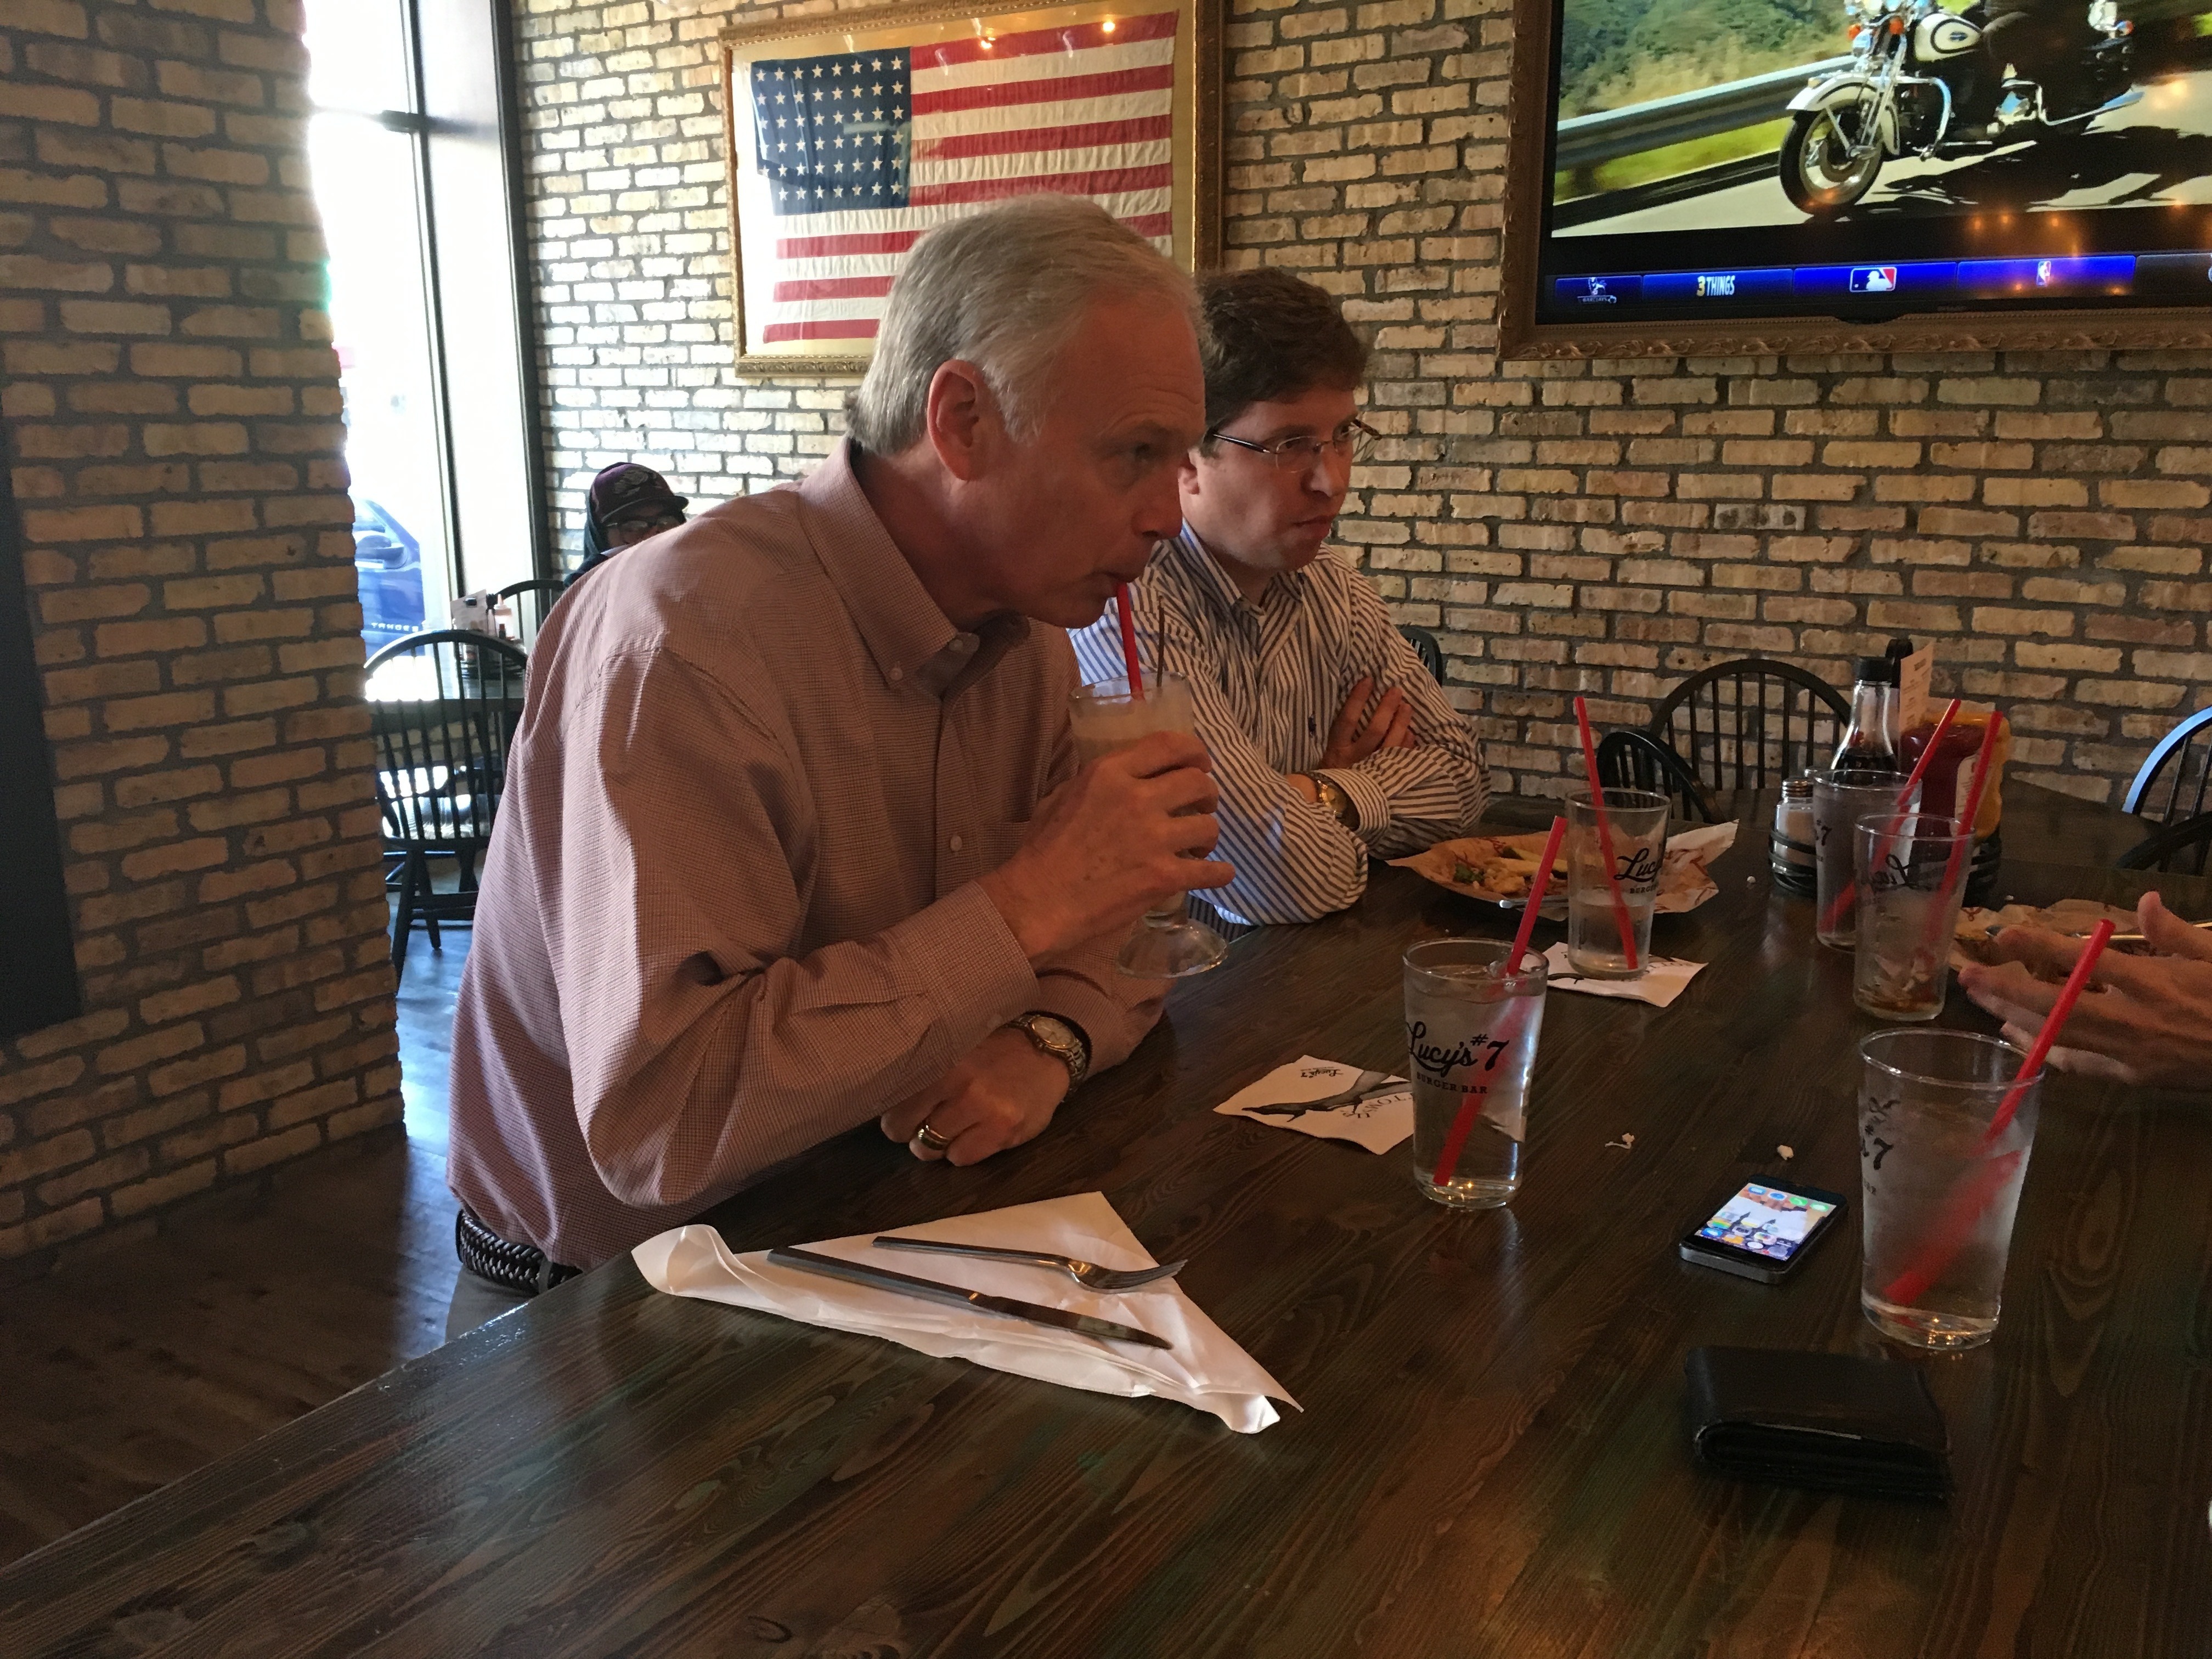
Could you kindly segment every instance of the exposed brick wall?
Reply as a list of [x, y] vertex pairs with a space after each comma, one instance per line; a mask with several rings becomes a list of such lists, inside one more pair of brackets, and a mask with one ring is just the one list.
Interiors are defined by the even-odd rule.
[[150, 1229], [164, 1206], [399, 1118], [392, 977], [368, 740], [336, 360], [328, 343], [319, 234], [304, 170], [302, 52], [295, 0], [8, 0], [0, 9], [0, 401], [21, 515], [86, 1014], [0, 1047], [0, 1258], [31, 1258], [102, 1227]]
[[[1540, 793], [1564, 788], [1577, 690], [1606, 724], [1640, 723], [1665, 688], [1707, 663], [1750, 653], [1785, 657], [1842, 681], [1850, 657], [1901, 631], [1939, 641], [1938, 690], [2004, 702], [2018, 728], [2014, 775], [2096, 799], [2114, 798], [2160, 734], [2212, 697], [2211, 591], [2201, 544], [2212, 526], [2212, 354], [2044, 354], [1556, 363], [1500, 362], [1493, 349], [1510, 37], [1509, 0], [1234, 0], [1229, 30], [1225, 240], [1230, 262], [1284, 264], [1336, 291], [1377, 342], [1369, 419], [1392, 436], [1346, 507], [1340, 537], [1407, 620], [1441, 628], [1459, 701], [1480, 719], [1502, 787]], [[550, 380], [550, 458], [566, 547], [576, 545], [580, 483], [605, 462], [635, 456], [672, 471], [684, 492], [712, 501], [799, 469], [831, 441], [845, 386], [805, 380], [741, 381], [731, 372], [731, 282], [714, 35], [727, 21], [850, 8], [516, 0], [530, 115], [532, 216]]]

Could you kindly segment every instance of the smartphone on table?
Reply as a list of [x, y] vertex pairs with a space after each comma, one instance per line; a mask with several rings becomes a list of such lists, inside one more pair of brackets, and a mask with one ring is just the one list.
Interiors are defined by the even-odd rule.
[[1708, 1217], [1680, 1240], [1677, 1251], [1685, 1261], [1771, 1285], [1785, 1279], [1809, 1256], [1814, 1247], [1839, 1223], [1848, 1206], [1842, 1194], [1784, 1179], [1762, 1177], [1748, 1181], [1714, 1207]]

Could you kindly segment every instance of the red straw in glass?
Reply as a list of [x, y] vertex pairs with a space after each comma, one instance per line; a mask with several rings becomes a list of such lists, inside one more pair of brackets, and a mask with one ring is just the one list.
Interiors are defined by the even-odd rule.
[[[1510, 951], [1497, 977], [1508, 977], [1516, 969], [1528, 948], [1539, 909], [1549, 885], [1553, 866], [1568, 828], [1564, 817], [1555, 817]], [[1433, 1183], [1439, 1187], [1449, 1185], [1466, 1142], [1480, 1114], [1480, 1097], [1470, 1096], [1462, 1104], [1450, 1128], [1434, 1172]]]
[[[1967, 803], [1961, 817], [1962, 831], [1949, 856], [1932, 916], [1940, 923], [1948, 906], [1949, 896], [1973, 844], [1973, 832], [1990, 776], [1996, 737], [2003, 717], [1993, 708], [1980, 745], [1970, 787]], [[1940, 943], [1940, 935], [1931, 934], [1930, 944]]]
[[1144, 694], [1132, 605], [1127, 583], [1116, 583], [1115, 596], [1121, 638], [1125, 657], [1127, 679], [1133, 700], [1144, 701]]
[[[1960, 700], [1954, 698], [1946, 708], [1898, 797], [1894, 814], [1900, 817], [1907, 813], [1911, 795], [1919, 784], [1939, 744], [1959, 712]], [[1833, 933], [1856, 895], [1856, 883], [1847, 884], [1832, 902], [1828, 913], [1820, 920], [1820, 932]]]
[[1993, 1159], [1986, 1156], [2008, 1129], [2028, 1087], [2033, 1083], [2116, 928], [2107, 919], [2098, 923], [2041, 1026], [2016, 1079], [1993, 1115], [1980, 1143], [1984, 1161], [1953, 1194], [1916, 1259], [1881, 1291], [1884, 1301], [1909, 1307], [1917, 1301], [1949, 1266], [1977, 1227], [1985, 1207], [2005, 1186], [2026, 1153], [2022, 1148]]
[[1578, 725], [1601, 852], [1627, 969], [1634, 973], [1640, 966], [1632, 921], [1620, 890], [1612, 838], [1602, 799], [1604, 793], [1598, 773], [1595, 746], [1584, 698], [1578, 696], [1572, 702]]

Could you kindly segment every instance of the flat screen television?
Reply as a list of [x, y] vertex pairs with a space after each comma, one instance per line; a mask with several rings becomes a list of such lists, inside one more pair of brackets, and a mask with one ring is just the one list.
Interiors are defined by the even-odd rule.
[[1774, 350], [2212, 344], [2212, 0], [1517, 0], [1509, 143], [1501, 348], [1508, 356], [1620, 356]]

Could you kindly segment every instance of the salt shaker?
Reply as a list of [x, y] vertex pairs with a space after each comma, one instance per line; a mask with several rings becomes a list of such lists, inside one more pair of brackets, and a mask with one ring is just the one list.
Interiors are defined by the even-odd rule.
[[1814, 892], [1817, 880], [1813, 818], [1813, 781], [1808, 775], [1784, 780], [1777, 806], [1771, 842], [1771, 873], [1776, 886], [1801, 894]]

